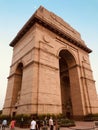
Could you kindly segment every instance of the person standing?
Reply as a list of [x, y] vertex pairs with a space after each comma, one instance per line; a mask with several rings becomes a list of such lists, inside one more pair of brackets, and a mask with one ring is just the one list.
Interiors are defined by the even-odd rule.
[[38, 120], [36, 122], [36, 126], [37, 130], [40, 130], [41, 125], [39, 117]]
[[13, 119], [10, 123], [10, 130], [14, 130], [15, 129], [15, 125], [16, 121], [14, 120]]
[[52, 117], [50, 117], [49, 122], [49, 124], [50, 130], [53, 130], [53, 121]]
[[34, 116], [32, 122], [31, 120], [30, 130], [36, 130], [36, 122], [34, 118]]
[[47, 130], [48, 129], [47, 124], [47, 117], [45, 117], [43, 123], [43, 130]]
[[2, 122], [2, 130], [6, 130], [5, 129], [7, 126], [7, 120], [5, 118]]
[[58, 124], [58, 122], [56, 118], [55, 125], [55, 130], [59, 130], [60, 128]]
[[24, 118], [22, 116], [20, 123], [20, 127], [23, 128], [24, 122]]

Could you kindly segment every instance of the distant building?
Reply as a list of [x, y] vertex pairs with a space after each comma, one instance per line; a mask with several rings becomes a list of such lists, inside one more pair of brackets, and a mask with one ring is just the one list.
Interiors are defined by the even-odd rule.
[[62, 113], [67, 116], [71, 116], [75, 118], [79, 118], [90, 113], [98, 113], [98, 101], [95, 87], [95, 83], [92, 72], [90, 64], [89, 55], [93, 50], [89, 49], [81, 38], [80, 34], [62, 19], [54, 14], [55, 13], [50, 12], [41, 6], [33, 15], [20, 31], [10, 44], [11, 47], [13, 47], [13, 54], [12, 61], [10, 69], [10, 74], [8, 78], [8, 83], [6, 96], [3, 110], [3, 114], [15, 116], [14, 115], [18, 114], [44, 114], [51, 113], [57, 114]]

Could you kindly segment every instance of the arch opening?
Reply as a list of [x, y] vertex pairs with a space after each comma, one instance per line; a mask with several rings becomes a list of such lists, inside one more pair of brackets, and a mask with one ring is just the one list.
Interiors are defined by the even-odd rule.
[[23, 64], [21, 63], [19, 63], [16, 69], [15, 75], [14, 78], [14, 83], [13, 92], [13, 96], [12, 100], [13, 98], [12, 105], [16, 110], [19, 104], [21, 92], [21, 91], [22, 86], [21, 88], [22, 84], [23, 70]]
[[60, 59], [59, 60], [60, 77], [61, 95], [62, 111], [63, 114], [67, 116], [65, 117], [71, 118], [73, 115], [73, 107], [71, 91], [72, 91], [71, 76], [72, 76], [71, 73], [72, 67], [75, 66], [76, 63], [74, 58], [72, 54], [67, 50], [61, 50], [59, 54]]

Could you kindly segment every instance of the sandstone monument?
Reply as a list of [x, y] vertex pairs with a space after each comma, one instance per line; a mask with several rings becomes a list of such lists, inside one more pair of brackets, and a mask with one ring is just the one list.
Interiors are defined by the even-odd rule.
[[7, 115], [11, 115], [13, 116], [19, 114], [53, 114], [51, 113], [58, 114], [63, 113], [63, 114], [75, 117], [81, 117], [88, 114], [93, 113], [98, 113], [98, 102], [96, 90], [92, 72], [90, 64], [89, 55], [92, 51], [92, 50], [88, 48], [84, 41], [81, 39], [81, 35], [67, 23], [62, 19], [46, 9], [44, 7], [40, 6], [15, 37], [10, 44], [11, 47], [13, 47], [13, 53], [12, 62], [10, 68], [10, 73], [8, 79], [8, 83], [3, 112], [3, 114]]

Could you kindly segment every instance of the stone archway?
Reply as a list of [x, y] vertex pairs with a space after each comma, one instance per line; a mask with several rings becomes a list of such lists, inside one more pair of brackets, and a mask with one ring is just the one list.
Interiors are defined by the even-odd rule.
[[60, 59], [59, 59], [60, 75], [61, 92], [61, 96], [62, 108], [62, 113], [68, 117], [69, 119], [73, 114], [72, 99], [71, 90], [71, 86], [72, 86], [70, 81], [71, 79], [72, 74], [71, 76], [71, 70], [75, 65], [76, 63], [74, 58], [72, 54], [67, 50], [61, 50], [59, 54]]
[[19, 63], [16, 69], [14, 77], [14, 82], [13, 93], [12, 104], [13, 110], [12, 114], [16, 115], [15, 114], [17, 109], [17, 107], [19, 103], [21, 92], [22, 79], [23, 71], [23, 64], [21, 63]]
[[[13, 47], [13, 57], [9, 75], [8, 80], [7, 92], [6, 96], [3, 110], [3, 114], [8, 115], [13, 113], [13, 115], [18, 114], [48, 114], [46, 113], [53, 114], [58, 114], [63, 113], [69, 116], [73, 115], [74, 118], [81, 117], [89, 113], [89, 112], [96, 113], [98, 112], [98, 104], [96, 92], [95, 87], [95, 82], [93, 78], [91, 67], [90, 65], [89, 54], [92, 50], [87, 47], [85, 43], [81, 38], [81, 35], [74, 29], [65, 22], [59, 17], [42, 7], [40, 7], [29, 20], [19, 32], [15, 38], [14, 38], [10, 44], [11, 47]], [[24, 61], [25, 64], [19, 63], [19, 61]], [[63, 48], [60, 52], [58, 56], [58, 51]], [[16, 68], [17, 65], [17, 70]], [[59, 74], [60, 71], [60, 76]], [[62, 105], [61, 103], [62, 100]]]

